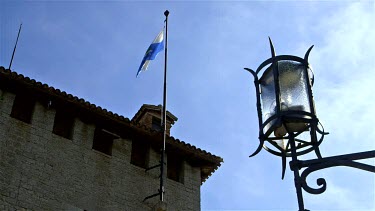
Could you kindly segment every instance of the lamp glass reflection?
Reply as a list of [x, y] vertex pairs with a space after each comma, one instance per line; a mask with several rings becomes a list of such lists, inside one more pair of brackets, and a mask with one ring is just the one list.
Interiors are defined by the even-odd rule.
[[[305, 115], [295, 112], [290, 113], [286, 111], [300, 111], [311, 112], [308, 94], [308, 88], [307, 83], [311, 83], [311, 76], [306, 77], [306, 66], [298, 62], [292, 61], [277, 61], [278, 68], [277, 69], [279, 76], [280, 98], [280, 105], [276, 104], [276, 96], [273, 66], [271, 65], [267, 68], [260, 79], [261, 97], [263, 120], [264, 124], [269, 118], [273, 118], [263, 129], [264, 134], [267, 136], [273, 132], [276, 137], [282, 137], [288, 132], [296, 132], [303, 131], [306, 127], [306, 123], [300, 120], [310, 118]], [[280, 108], [280, 115], [276, 114], [278, 105]], [[309, 81], [305, 80], [309, 77]], [[274, 131], [270, 131], [271, 128]]]

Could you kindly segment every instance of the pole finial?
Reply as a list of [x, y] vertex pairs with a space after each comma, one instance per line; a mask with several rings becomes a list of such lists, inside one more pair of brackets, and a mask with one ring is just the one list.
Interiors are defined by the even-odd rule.
[[169, 14], [169, 11], [167, 9], [164, 13], [164, 14], [167, 18]]

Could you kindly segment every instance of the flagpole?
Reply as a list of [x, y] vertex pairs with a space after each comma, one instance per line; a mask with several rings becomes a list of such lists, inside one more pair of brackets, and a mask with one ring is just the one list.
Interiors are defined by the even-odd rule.
[[168, 18], [169, 12], [167, 9], [164, 13], [165, 17], [166, 17], [165, 22], [165, 55], [164, 74], [164, 78], [163, 99], [163, 120], [162, 124], [163, 130], [163, 145], [161, 155], [161, 162], [160, 169], [161, 173], [160, 178], [160, 187], [159, 191], [160, 195], [160, 201], [164, 202], [164, 191], [165, 193], [164, 185], [164, 181], [165, 173], [164, 175], [165, 165], [165, 156], [166, 136], [167, 129], [166, 124], [166, 107], [167, 87], [167, 59], [168, 39]]

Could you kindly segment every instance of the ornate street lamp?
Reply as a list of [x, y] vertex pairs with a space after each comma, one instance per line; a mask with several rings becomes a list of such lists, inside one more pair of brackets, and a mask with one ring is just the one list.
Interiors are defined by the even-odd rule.
[[[256, 89], [258, 119], [259, 121], [259, 137], [260, 143], [257, 149], [250, 157], [254, 156], [260, 152], [262, 147], [272, 154], [282, 157], [282, 178], [284, 178], [286, 166], [286, 158], [291, 156], [290, 167], [293, 172], [299, 207], [299, 211], [305, 211], [304, 206], [302, 192], [302, 188], [307, 192], [313, 194], [318, 194], [323, 193], [326, 189], [326, 180], [320, 177], [317, 181], [319, 188], [313, 188], [306, 184], [306, 177], [311, 173], [318, 170], [335, 166], [346, 166], [364, 170], [375, 173], [375, 167], [370, 165], [353, 161], [362, 159], [375, 158], [375, 150], [370, 151], [337, 156], [322, 158], [319, 147], [327, 133], [324, 130], [316, 115], [312, 91], [312, 87], [314, 83], [314, 77], [313, 72], [308, 62], [309, 54], [313, 46], [310, 47], [303, 58], [289, 55], [282, 55], [276, 56], [274, 48], [271, 39], [269, 39], [272, 57], [263, 62], [256, 71], [246, 68], [254, 77], [254, 81]], [[298, 156], [311, 152], [315, 152], [317, 159], [305, 160], [299, 160]], [[299, 171], [303, 168], [305, 168], [301, 174]]]

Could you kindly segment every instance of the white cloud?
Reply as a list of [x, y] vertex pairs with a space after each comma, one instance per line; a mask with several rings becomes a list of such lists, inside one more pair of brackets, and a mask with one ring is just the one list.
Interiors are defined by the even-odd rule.
[[[314, 92], [317, 106], [318, 115], [326, 127], [331, 133], [331, 138], [335, 138], [329, 143], [335, 143], [328, 148], [337, 147], [345, 151], [350, 152], [352, 148], [362, 148], [357, 145], [362, 145], [366, 148], [373, 146], [375, 142], [369, 137], [375, 137], [375, 132], [371, 123], [375, 117], [375, 100], [374, 102], [375, 94], [373, 90], [375, 78], [375, 65], [374, 61], [375, 57], [375, 31], [373, 27], [375, 20], [374, 9], [370, 7], [371, 3], [367, 4], [354, 3], [341, 11], [337, 11], [336, 15], [322, 22], [317, 28], [326, 35], [322, 46], [317, 46], [311, 58], [311, 62], [316, 71], [316, 84]], [[330, 139], [329, 135], [326, 140]]]
[[[329, 187], [327, 189], [327, 193], [322, 193], [324, 194], [331, 195], [335, 197], [324, 197], [324, 204], [329, 205], [331, 206], [329, 207], [336, 207], [336, 210], [341, 210], [350, 209], [354, 207], [359, 207], [362, 205], [355, 203], [357, 202], [353, 200], [353, 193], [347, 189], [341, 187], [336, 185], [333, 181], [334, 181], [334, 178], [330, 179], [326, 179]], [[313, 196], [309, 196], [311, 197], [308, 197], [308, 201], [311, 206], [320, 207], [321, 207], [322, 201], [322, 197]]]
[[[351, 153], [375, 149], [375, 132], [373, 123], [375, 118], [375, 89], [375, 31], [374, 27], [375, 21], [374, 2], [357, 2], [351, 4], [347, 7], [337, 11], [332, 16], [322, 20], [315, 30], [321, 31], [324, 37], [323, 42], [318, 44], [311, 54], [310, 62], [315, 70], [316, 81], [314, 92], [318, 116], [328, 132], [331, 132], [321, 146], [323, 156]], [[348, 174], [339, 174], [337, 170], [332, 170], [331, 178], [327, 180], [327, 191], [320, 197], [309, 197], [309, 203], [317, 207], [322, 201], [330, 207], [335, 207], [340, 210], [345, 209], [362, 209], [375, 208], [374, 189], [374, 176], [357, 175], [353, 173], [361, 170], [345, 170]], [[356, 187], [349, 185], [354, 178], [356, 182]], [[369, 163], [375, 164], [373, 159]]]

